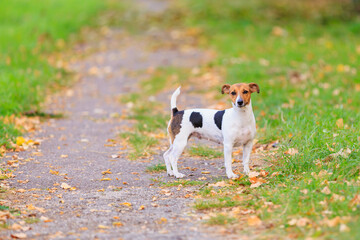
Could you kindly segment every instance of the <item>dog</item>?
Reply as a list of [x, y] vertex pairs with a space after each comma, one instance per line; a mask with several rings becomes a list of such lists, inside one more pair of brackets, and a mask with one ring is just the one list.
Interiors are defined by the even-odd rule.
[[249, 164], [250, 154], [252, 150], [253, 142], [256, 132], [256, 125], [251, 103], [251, 94], [255, 92], [260, 93], [259, 85], [255, 83], [239, 83], [231, 85], [227, 84], [222, 86], [221, 93], [229, 95], [232, 103], [232, 108], [226, 109], [221, 111], [212, 109], [190, 109], [179, 111], [176, 104], [177, 97], [180, 93], [180, 87], [172, 94], [171, 101], [171, 118], [167, 127], [170, 143], [170, 147], [163, 155], [165, 162], [168, 175], [178, 178], [182, 178], [186, 175], [178, 172], [177, 161], [187, 144], [188, 140], [192, 137], [203, 138], [222, 144], [224, 148], [224, 158], [226, 173], [228, 178], [239, 178], [232, 170], [232, 155], [233, 147], [239, 146], [243, 146], [243, 161], [244, 171], [247, 175], [250, 171]]

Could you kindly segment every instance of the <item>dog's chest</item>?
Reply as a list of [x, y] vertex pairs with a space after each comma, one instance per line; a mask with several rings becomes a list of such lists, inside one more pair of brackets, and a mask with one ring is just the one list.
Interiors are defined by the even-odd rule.
[[255, 128], [254, 130], [252, 126], [244, 126], [239, 128], [235, 131], [234, 132], [233, 140], [234, 142], [234, 146], [238, 146], [243, 145], [250, 141], [254, 138], [255, 134]]

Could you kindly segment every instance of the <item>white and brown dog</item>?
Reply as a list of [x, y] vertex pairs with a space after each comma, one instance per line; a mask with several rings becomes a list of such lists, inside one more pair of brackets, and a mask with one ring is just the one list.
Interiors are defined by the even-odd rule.
[[238, 83], [231, 86], [227, 84], [222, 87], [222, 92], [230, 95], [233, 107], [221, 111], [210, 109], [191, 109], [179, 111], [176, 106], [176, 100], [180, 92], [180, 86], [173, 94], [171, 100], [171, 119], [168, 125], [168, 131], [170, 138], [170, 148], [163, 154], [165, 161], [168, 175], [178, 178], [184, 177], [184, 174], [178, 172], [177, 162], [184, 149], [187, 144], [189, 138], [193, 136], [210, 140], [219, 143], [223, 143], [224, 149], [224, 154], [226, 173], [228, 178], [235, 178], [239, 177], [232, 171], [232, 151], [234, 146], [243, 146], [243, 161], [244, 171], [247, 175], [250, 172], [249, 165], [250, 154], [252, 150], [253, 142], [256, 132], [255, 118], [253, 112], [251, 104], [251, 94], [255, 92], [260, 93], [259, 86], [255, 83], [245, 84], [247, 83]]

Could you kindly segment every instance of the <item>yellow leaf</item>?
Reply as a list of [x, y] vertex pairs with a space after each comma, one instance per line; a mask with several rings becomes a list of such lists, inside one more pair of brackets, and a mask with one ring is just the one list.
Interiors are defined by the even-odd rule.
[[27, 141], [22, 137], [20, 136], [21, 137], [17, 137], [16, 140], [16, 145], [21, 146]]
[[128, 207], [131, 207], [132, 205], [132, 204], [128, 202], [123, 202], [125, 203], [122, 203], [120, 204]]
[[112, 171], [111, 173], [110, 169], [107, 170], [102, 172], [103, 175], [108, 174], [112, 174]]
[[200, 173], [205, 174], [210, 174], [210, 171], [203, 171]]
[[103, 178], [99, 181], [111, 181], [111, 179], [109, 178]]
[[98, 225], [98, 228], [103, 229], [110, 229], [110, 227], [108, 226], [102, 225]]
[[161, 217], [157, 222], [158, 224], [162, 224], [167, 223], [167, 219], [163, 217]]
[[112, 225], [118, 227], [123, 226], [123, 223], [121, 222], [113, 222]]
[[59, 157], [63, 158], [67, 158], [69, 156], [65, 154], [63, 154]]
[[145, 208], [144, 204], [143, 206], [142, 204], [139, 208], [139, 210], [144, 210]]
[[51, 169], [50, 168], [49, 173], [55, 175], [59, 175], [59, 171], [55, 171]]

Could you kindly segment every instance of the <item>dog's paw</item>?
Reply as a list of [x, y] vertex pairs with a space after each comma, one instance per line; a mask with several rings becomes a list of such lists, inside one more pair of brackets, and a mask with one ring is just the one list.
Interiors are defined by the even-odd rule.
[[250, 172], [250, 171], [249, 167], [244, 167], [244, 172], [247, 176]]
[[170, 176], [174, 176], [174, 174], [172, 170], [168, 171], [167, 170], [167, 175]]
[[237, 179], [239, 176], [232, 172], [233, 173], [228, 173], [227, 176], [229, 179]]
[[174, 174], [176, 178], [183, 178], [185, 175], [181, 173], [176, 173], [178, 174]]

